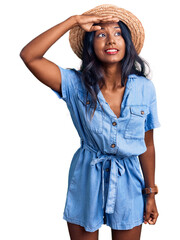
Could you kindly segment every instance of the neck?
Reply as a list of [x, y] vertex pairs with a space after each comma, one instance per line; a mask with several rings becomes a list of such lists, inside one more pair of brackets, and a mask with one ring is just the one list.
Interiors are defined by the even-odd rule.
[[111, 91], [116, 90], [118, 89], [116, 88], [121, 88], [122, 84], [121, 86], [121, 68], [119, 64], [113, 64], [115, 65], [111, 64], [112, 65], [107, 64], [105, 65], [102, 66], [102, 67], [104, 78], [105, 83], [104, 88]]

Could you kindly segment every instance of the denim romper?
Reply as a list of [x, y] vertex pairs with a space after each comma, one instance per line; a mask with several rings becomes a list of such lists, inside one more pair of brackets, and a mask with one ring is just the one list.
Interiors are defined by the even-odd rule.
[[65, 206], [63, 214], [63, 219], [69, 222], [83, 226], [86, 231], [93, 232], [100, 228], [102, 224], [105, 224], [113, 229], [120, 230], [125, 230], [130, 229], [143, 223], [143, 217], [145, 202], [145, 198], [142, 194], [142, 190], [145, 186], [144, 178], [142, 173], [138, 156], [147, 150], [144, 139], [145, 132], [151, 129], [161, 126], [158, 119], [156, 93], [154, 85], [152, 81], [142, 76], [131, 74], [128, 77], [121, 106], [121, 113], [119, 119], [114, 113], [105, 99], [99, 87], [98, 98], [104, 110], [104, 112], [98, 102], [91, 122], [88, 114], [86, 117], [85, 107], [94, 109], [94, 106], [90, 106], [91, 97], [89, 93], [86, 100], [86, 90], [81, 81], [81, 72], [75, 69], [65, 69], [59, 66], [61, 77], [62, 98], [59, 92], [52, 89], [57, 96], [65, 101], [70, 112], [71, 118], [80, 138], [80, 146], [74, 154], [70, 165], [68, 181], [68, 186]]

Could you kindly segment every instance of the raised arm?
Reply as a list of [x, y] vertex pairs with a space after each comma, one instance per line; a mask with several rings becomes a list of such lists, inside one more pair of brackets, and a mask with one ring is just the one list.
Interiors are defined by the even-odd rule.
[[30, 42], [21, 50], [20, 55], [25, 64], [35, 77], [43, 83], [53, 89], [61, 93], [61, 74], [59, 69], [57, 65], [45, 58], [43, 56], [50, 47], [61, 37], [69, 30], [75, 26], [78, 25], [86, 31], [95, 31], [102, 28], [99, 26], [93, 26], [93, 24], [105, 21], [118, 21], [118, 19], [113, 17], [107, 16], [101, 17], [93, 15], [73, 15], [64, 21], [56, 25], [38, 36]]
[[41, 34], [31, 41], [21, 50], [20, 55], [20, 56], [24, 62], [27, 67], [32, 73], [36, 78], [46, 85], [59, 92], [61, 92], [61, 74], [57, 65], [54, 63], [43, 57], [43, 56], [50, 47], [62, 36], [69, 30], [77, 24], [76, 17], [76, 15], [70, 17], [64, 21], [58, 24], [46, 31]]

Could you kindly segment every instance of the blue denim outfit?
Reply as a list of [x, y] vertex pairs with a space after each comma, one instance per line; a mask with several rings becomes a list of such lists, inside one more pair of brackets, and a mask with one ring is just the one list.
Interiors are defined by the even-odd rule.
[[98, 102], [97, 107], [91, 122], [89, 117], [88, 110], [86, 117], [85, 106], [92, 109], [95, 107], [90, 105], [91, 97], [89, 93], [86, 100], [86, 90], [82, 83], [81, 76], [81, 72], [74, 69], [65, 69], [59, 66], [62, 81], [61, 85], [62, 91], [62, 98], [59, 92], [52, 89], [59, 98], [65, 101], [70, 112], [73, 123], [80, 137], [80, 146], [74, 154], [71, 163], [69, 171], [68, 185], [65, 208], [63, 215], [63, 219], [69, 222], [83, 226], [86, 231], [93, 232], [100, 228], [102, 224], [106, 224], [113, 229], [122, 230], [130, 229], [143, 223], [143, 215], [145, 203], [145, 198], [142, 194], [142, 190], [145, 186], [144, 178], [142, 173], [138, 156], [147, 150], [144, 139], [145, 132], [151, 129], [161, 126], [158, 120], [156, 94], [154, 85], [152, 81], [144, 77], [133, 74], [129, 75], [124, 94], [121, 106], [121, 113], [118, 119], [106, 101], [99, 87], [98, 97], [103, 107], [104, 112]]

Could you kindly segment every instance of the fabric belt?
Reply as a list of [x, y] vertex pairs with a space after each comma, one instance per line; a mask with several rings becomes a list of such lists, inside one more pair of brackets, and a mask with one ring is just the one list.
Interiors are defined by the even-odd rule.
[[93, 166], [97, 164], [98, 163], [102, 162], [102, 195], [103, 203], [102, 208], [104, 208], [105, 207], [104, 192], [104, 166], [107, 160], [110, 160], [111, 162], [110, 174], [109, 183], [105, 212], [109, 214], [112, 214], [114, 211], [115, 204], [117, 191], [117, 183], [119, 174], [121, 177], [124, 173], [125, 172], [125, 168], [120, 164], [118, 160], [121, 160], [127, 158], [127, 156], [125, 157], [120, 156], [113, 154], [104, 154], [99, 150], [97, 150], [88, 145], [88, 144], [81, 140], [81, 147], [93, 152], [97, 153], [97, 158], [92, 159], [92, 160], [90, 163], [91, 166]]

